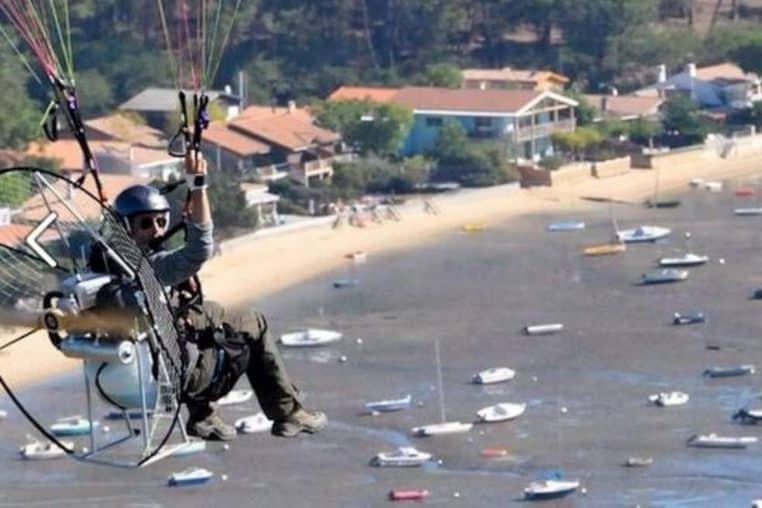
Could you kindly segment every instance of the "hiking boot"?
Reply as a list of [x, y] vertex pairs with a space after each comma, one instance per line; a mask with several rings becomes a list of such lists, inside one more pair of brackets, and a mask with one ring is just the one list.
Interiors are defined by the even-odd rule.
[[215, 413], [201, 420], [197, 421], [189, 421], [186, 427], [187, 434], [191, 436], [199, 437], [205, 440], [216, 441], [229, 441], [235, 439], [237, 435], [236, 429], [232, 426], [227, 424]]
[[323, 412], [315, 411], [308, 411], [302, 408], [298, 408], [288, 416], [281, 420], [277, 420], [272, 424], [271, 434], [282, 437], [294, 437], [301, 432], [314, 433], [318, 432], [326, 426], [327, 418]]

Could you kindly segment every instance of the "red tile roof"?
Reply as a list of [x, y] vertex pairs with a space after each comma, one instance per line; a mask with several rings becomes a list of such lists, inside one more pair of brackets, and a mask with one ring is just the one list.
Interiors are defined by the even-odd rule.
[[624, 95], [613, 96], [611, 95], [587, 94], [585, 96], [592, 107], [602, 111], [602, 107], [604, 96], [606, 101], [606, 110], [611, 113], [624, 117], [631, 116], [645, 116], [657, 114], [660, 106], [665, 101], [659, 97]]
[[329, 95], [328, 100], [369, 100], [382, 103], [388, 102], [399, 92], [400, 88], [377, 87], [345, 86], [341, 86]]
[[464, 111], [502, 113], [514, 113], [521, 109], [544, 92], [532, 90], [509, 90], [489, 89], [485, 90], [467, 89], [453, 89], [426, 87], [405, 87], [394, 96], [393, 102], [402, 104], [417, 110]]
[[276, 144], [293, 151], [302, 150], [315, 143], [328, 143], [340, 140], [340, 135], [332, 131], [318, 127], [296, 115], [285, 114], [268, 118], [260, 118], [243, 115], [234, 119], [228, 124], [230, 128], [242, 134], [259, 138], [269, 143]]
[[239, 132], [230, 128], [225, 122], [213, 122], [205, 132], [203, 137], [204, 141], [212, 143], [240, 156], [248, 156], [258, 154], [266, 154], [270, 152], [270, 148], [267, 144], [260, 142], [248, 135]]
[[703, 80], [710, 81], [714, 79], [729, 79], [733, 80], [737, 79], [744, 80], [756, 79], [756, 75], [743, 71], [738, 65], [728, 62], [710, 66], [702, 67], [696, 69], [696, 77]]

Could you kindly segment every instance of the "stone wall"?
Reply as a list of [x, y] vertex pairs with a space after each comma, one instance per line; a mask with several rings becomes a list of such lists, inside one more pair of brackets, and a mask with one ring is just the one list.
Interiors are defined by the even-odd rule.
[[627, 156], [600, 162], [592, 162], [591, 175], [595, 178], [603, 178], [625, 174], [631, 170], [631, 160], [630, 156]]

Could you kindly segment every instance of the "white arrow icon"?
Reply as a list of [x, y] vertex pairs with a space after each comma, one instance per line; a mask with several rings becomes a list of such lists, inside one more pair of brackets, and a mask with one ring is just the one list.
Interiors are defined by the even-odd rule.
[[25, 241], [30, 248], [44, 261], [52, 268], [56, 268], [58, 266], [56, 260], [41, 246], [37, 242], [38, 237], [57, 219], [58, 215], [54, 212], [51, 211], [26, 237]]

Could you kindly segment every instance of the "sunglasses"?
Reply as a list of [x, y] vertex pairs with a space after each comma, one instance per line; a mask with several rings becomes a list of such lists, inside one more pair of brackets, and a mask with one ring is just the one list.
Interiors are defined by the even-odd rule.
[[137, 219], [137, 225], [139, 229], [143, 230], [147, 230], [153, 228], [154, 226], [158, 228], [165, 228], [168, 223], [168, 218], [165, 216], [158, 216], [154, 217], [150, 216], [145, 216]]

